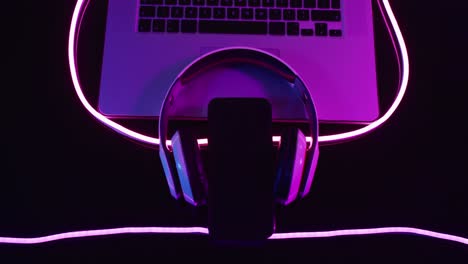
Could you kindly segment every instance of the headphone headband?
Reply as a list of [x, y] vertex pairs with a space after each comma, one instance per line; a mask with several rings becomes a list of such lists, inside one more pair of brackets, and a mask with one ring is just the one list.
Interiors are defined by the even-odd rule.
[[[160, 111], [158, 129], [160, 141], [160, 155], [162, 159], [166, 159], [170, 155], [170, 151], [167, 146], [167, 130], [169, 118], [167, 113], [185, 84], [196, 75], [217, 66], [229, 64], [250, 64], [262, 67], [279, 74], [285, 78], [304, 104], [306, 114], [310, 127], [310, 134], [312, 138], [312, 143], [307, 152], [308, 157], [305, 162], [305, 175], [312, 175], [315, 169], [318, 147], [318, 120], [316, 110], [311, 96], [307, 88], [301, 78], [294, 72], [292, 68], [279, 58], [267, 52], [258, 49], [243, 47], [231, 47], [215, 50], [203, 55], [186, 67], [176, 78], [167, 92]], [[307, 183], [308, 187], [304, 193], [308, 192], [311, 185]], [[170, 186], [172, 195], [175, 196], [175, 193]], [[165, 171], [167, 175], [170, 171]], [[312, 181], [309, 178], [307, 182]], [[167, 164], [162, 165], [167, 167]], [[169, 170], [169, 168], [164, 169]]]
[[180, 76], [181, 82], [184, 84], [190, 81], [193, 77], [214, 67], [222, 65], [241, 63], [255, 65], [277, 73], [290, 82], [293, 82], [296, 77], [296, 75], [290, 68], [280, 61], [273, 59], [271, 55], [253, 49], [239, 48], [235, 48], [233, 49], [226, 49], [216, 50], [205, 55], [193, 62], [189, 67], [184, 70]]

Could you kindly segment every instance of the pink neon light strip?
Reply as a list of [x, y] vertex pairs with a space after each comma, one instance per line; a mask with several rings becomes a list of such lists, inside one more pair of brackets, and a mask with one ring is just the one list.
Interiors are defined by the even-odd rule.
[[186, 233], [188, 234], [193, 233], [208, 234], [208, 229], [201, 227], [125, 227], [121, 228], [105, 229], [95, 230], [75, 231], [39, 237], [31, 238], [0, 237], [0, 243], [15, 244], [36, 244], [49, 242], [58, 240], [74, 238], [90, 237], [97, 236], [102, 236], [123, 234], [152, 233], [167, 233], [182, 234]]
[[[75, 47], [79, 17], [85, 0], [78, 0], [73, 15], [69, 35], [68, 52], [70, 71], [75, 90], [83, 106], [97, 119], [119, 133], [139, 141], [155, 145], [159, 144], [159, 139], [144, 135], [129, 129], [109, 119], [94, 109], [89, 103], [83, 93], [79, 79], [76, 66], [76, 56]], [[35, 244], [64, 239], [84, 237], [137, 233], [193, 233], [208, 234], [208, 229], [201, 227], [127, 227], [122, 228], [68, 232], [47, 236], [31, 238], [0, 237], [0, 243], [19, 244]], [[370, 124], [362, 128], [349, 132], [333, 135], [319, 136], [319, 142], [334, 142], [359, 136], [367, 133], [377, 128], [389, 119], [391, 115], [395, 112], [402, 100], [407, 88], [409, 77], [409, 60], [405, 42], [388, 0], [382, 0], [384, 6], [396, 35], [400, 48], [403, 65], [403, 77], [400, 86], [399, 92], [395, 100], [389, 109], [382, 117]], [[318, 238], [327, 237], [358, 235], [385, 234], [404, 233], [414, 234], [457, 242], [468, 245], [468, 238], [441, 233], [422, 229], [406, 227], [386, 227], [382, 228], [358, 229], [310, 232], [282, 233], [273, 234], [270, 239]], [[199, 139], [198, 143], [202, 145], [208, 144], [207, 139]], [[276, 136], [272, 138], [274, 142], [280, 142], [280, 137]], [[311, 142], [311, 138], [309, 136], [306, 141]]]
[[[319, 136], [319, 142], [334, 142], [354, 138], [358, 136], [366, 134], [374, 130], [379, 127], [389, 119], [396, 110], [400, 104], [406, 91], [408, 85], [409, 77], [409, 59], [406, 45], [402, 34], [388, 0], [382, 0], [386, 11], [389, 17], [390, 22], [395, 32], [396, 37], [400, 47], [402, 62], [402, 69], [403, 73], [399, 91], [396, 98], [390, 107], [384, 115], [375, 121], [364, 127], [356, 130], [339, 134], [323, 136]], [[391, 41], [394, 41], [393, 36]], [[380, 2], [379, 5], [380, 8]]]
[[[0, 237], [0, 243], [13, 244], [37, 244], [66, 239], [87, 237], [115, 235], [122, 234], [141, 234], [154, 233], [158, 234], [162, 233], [187, 234], [197, 234], [208, 235], [208, 229], [203, 227], [126, 227], [122, 228], [81, 231], [69, 232], [46, 236], [30, 238]], [[382, 228], [355, 229], [328, 231], [306, 232], [282, 233], [274, 233], [269, 239], [275, 240], [280, 239], [318, 238], [358, 235], [395, 234], [415, 234], [459, 243], [468, 245], [468, 238], [441, 233], [422, 229], [406, 227], [384, 227]]]
[[[82, 91], [76, 66], [76, 39], [79, 27], [80, 16], [83, 9], [83, 6], [86, 0], [78, 0], [72, 18], [69, 36], [68, 49], [68, 55], [70, 71], [75, 90], [82, 104], [95, 118], [115, 131], [123, 135], [142, 142], [157, 145], [159, 144], [159, 139], [142, 134], [129, 129], [109, 119], [94, 109], [87, 100]], [[405, 42], [388, 0], [382, 0], [384, 6], [396, 35], [400, 48], [402, 59], [402, 66], [403, 76], [397, 97], [387, 112], [377, 120], [362, 128], [352, 131], [340, 134], [320, 136], [318, 142], [337, 142], [342, 140], [354, 138], [361, 135], [369, 133], [380, 126], [389, 119], [391, 115], [395, 112], [402, 100], [407, 88], [409, 76], [409, 60]], [[204, 145], [208, 144], [207, 139], [198, 139], [199, 145]], [[273, 137], [273, 142], [279, 142], [279, 137]], [[306, 141], [311, 142], [311, 138], [309, 136]]]

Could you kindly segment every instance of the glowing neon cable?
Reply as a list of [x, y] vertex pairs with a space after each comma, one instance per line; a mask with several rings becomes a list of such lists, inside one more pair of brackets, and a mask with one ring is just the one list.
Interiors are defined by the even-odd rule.
[[[70, 71], [74, 87], [77, 95], [79, 99], [88, 112], [101, 122], [115, 131], [123, 135], [144, 143], [155, 145], [159, 145], [159, 139], [142, 134], [129, 129], [111, 120], [94, 109], [87, 100], [82, 91], [81, 85], [79, 80], [76, 63], [77, 63], [76, 56], [77, 35], [82, 14], [84, 4], [87, 0], [78, 0], [73, 13], [69, 34], [68, 49], [68, 55]], [[389, 119], [400, 105], [407, 88], [409, 77], [409, 60], [405, 42], [388, 0], [382, 0], [386, 11], [398, 41], [402, 58], [402, 69], [403, 73], [398, 92], [396, 98], [390, 107], [384, 115], [378, 119], [364, 127], [351, 131], [339, 134], [319, 136], [319, 142], [326, 143], [330, 143], [339, 142], [343, 140], [355, 138], [368, 133], [379, 127]], [[206, 137], [205, 139], [199, 139], [198, 142], [201, 146], [208, 144]], [[278, 142], [280, 137], [274, 137], [272, 142]], [[309, 143], [312, 139], [309, 137], [307, 139]], [[394, 41], [393, 36], [391, 41]]]
[[402, 34], [388, 0], [382, 0], [383, 3], [388, 16], [396, 35], [400, 48], [402, 60], [402, 69], [403, 73], [399, 91], [394, 101], [390, 107], [384, 115], [375, 121], [366, 126], [356, 130], [339, 134], [323, 136], [319, 136], [319, 142], [334, 142], [342, 140], [349, 139], [366, 134], [372, 131], [380, 126], [388, 120], [393, 114], [396, 110], [400, 104], [403, 98], [407, 88], [409, 79], [409, 59], [406, 45]]
[[196, 233], [204, 234], [208, 234], [208, 229], [201, 227], [124, 227], [122, 228], [103, 229], [97, 230], [89, 230], [68, 232], [45, 236], [40, 237], [28, 238], [0, 237], [0, 243], [15, 244], [36, 244], [49, 242], [58, 240], [74, 238], [93, 237], [98, 236], [102, 236], [122, 234], [133, 234], [138, 233], [142, 234], [147, 233], [157, 233], [161, 234], [165, 233], [184, 234], [198, 234]]
[[[122, 234], [151, 233], [198, 234], [208, 235], [208, 229], [203, 227], [125, 227], [112, 229], [90, 230], [69, 232], [39, 237], [30, 238], [0, 237], [0, 243], [15, 244], [33, 244], [44, 243], [58, 240], [85, 237], [102, 236]], [[68, 48], [68, 55], [71, 77], [78, 97], [83, 105], [93, 116], [104, 124], [121, 134], [129, 137], [138, 141], [155, 145], [159, 145], [159, 139], [144, 135], [129, 129], [109, 119], [94, 109], [83, 94], [76, 67], [76, 40], [78, 23], [85, 0], [78, 0], [74, 10], [70, 28]], [[377, 120], [362, 128], [352, 131], [339, 134], [322, 136], [318, 137], [320, 142], [335, 142], [356, 137], [361, 135], [366, 134], [380, 126], [389, 119], [398, 107], [402, 100], [407, 88], [409, 77], [409, 60], [405, 42], [388, 0], [382, 0], [397, 38], [400, 48], [402, 59], [402, 69], [403, 73], [397, 97], [387, 112]], [[468, 238], [416, 228], [406, 227], [381, 227], [383, 228], [354, 229], [327, 231], [282, 233], [275, 233], [269, 239], [319, 238], [357, 235], [390, 234], [412, 234], [441, 239], [468, 245]], [[198, 144], [208, 144], [207, 139], [199, 139]], [[277, 142], [281, 139], [276, 135], [272, 140]], [[306, 139], [310, 142], [310, 138]]]
[[[208, 229], [203, 227], [124, 227], [122, 228], [78, 231], [62, 233], [52, 235], [30, 238], [0, 237], [0, 243], [9, 244], [37, 244], [50, 242], [59, 240], [76, 238], [104, 236], [123, 234], [181, 234], [194, 234], [209, 235]], [[342, 236], [361, 235], [396, 234], [414, 234], [468, 245], [468, 238], [437, 232], [417, 228], [405, 227], [382, 227], [384, 228], [351, 229], [327, 231], [306, 232], [276, 233], [269, 237], [270, 240], [289, 239], [320, 238], [338, 237]]]
[[75, 8], [73, 13], [71, 25], [70, 30], [68, 48], [68, 56], [71, 76], [76, 93], [84, 107], [96, 118], [101, 122], [116, 131], [125, 136], [128, 136], [136, 140], [151, 144], [159, 144], [159, 139], [150, 137], [131, 130], [109, 119], [94, 109], [87, 100], [82, 91], [81, 85], [78, 78], [76, 66], [75, 47], [75, 42], [77, 30], [77, 23], [80, 19], [80, 13], [83, 6], [84, 0], [78, 0]]

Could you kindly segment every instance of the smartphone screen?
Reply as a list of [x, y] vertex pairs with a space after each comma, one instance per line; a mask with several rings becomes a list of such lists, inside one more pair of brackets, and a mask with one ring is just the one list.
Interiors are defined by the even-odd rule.
[[274, 230], [274, 201], [273, 197], [274, 179], [273, 149], [272, 142], [272, 114], [271, 105], [265, 98], [215, 98], [210, 101], [208, 108], [208, 178], [208, 224], [210, 236], [217, 241], [228, 241], [247, 240], [251, 241], [262, 240], [270, 236]]

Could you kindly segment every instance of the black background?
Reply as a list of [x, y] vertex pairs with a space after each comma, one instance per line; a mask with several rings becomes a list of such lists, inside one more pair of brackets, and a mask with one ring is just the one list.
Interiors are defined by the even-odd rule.
[[[99, 124], [82, 107], [73, 89], [69, 72], [66, 48], [70, 21], [75, 1], [22, 1], [3, 9], [6, 19], [2, 41], [6, 46], [3, 62], [1, 99], [0, 236], [31, 237], [69, 231], [130, 226], [205, 226], [203, 213], [172, 199], [169, 194], [156, 151], [131, 142]], [[406, 98], [394, 116], [380, 129], [365, 138], [340, 145], [322, 147], [318, 169], [311, 193], [308, 198], [278, 212], [277, 228], [282, 232], [394, 226], [416, 227], [468, 237], [468, 185], [466, 123], [466, 104], [463, 96], [467, 87], [464, 74], [467, 70], [463, 43], [467, 37], [466, 31], [456, 28], [463, 19], [441, 6], [432, 5], [428, 0], [424, 8], [414, 1], [392, 0], [392, 5], [407, 42], [411, 63], [410, 81]], [[272, 241], [261, 247], [253, 248], [234, 247], [221, 249], [213, 246], [206, 237], [195, 235], [122, 235], [65, 240], [36, 245], [0, 245], [0, 263], [19, 263], [35, 261], [38, 256], [46, 262], [59, 258], [64, 263], [110, 263], [122, 260], [134, 263], [168, 261], [185, 262], [189, 261], [226, 260], [248, 261], [253, 258], [288, 263], [303, 261], [319, 263], [372, 263], [386, 261], [404, 263], [412, 261], [423, 262], [434, 260], [438, 263], [467, 263], [468, 247], [456, 243], [411, 235], [387, 235], [280, 241]], [[99, 65], [93, 60], [85, 57], [82, 70], [90, 85], [98, 78]], [[94, 38], [83, 39], [88, 55], [99, 54], [99, 34]], [[144, 122], [141, 130], [151, 132], [156, 123]], [[461, 20], [456, 23], [443, 23], [447, 19], [443, 15]], [[455, 51], [448, 57], [444, 51]], [[93, 102], [93, 91], [88, 91]]]

